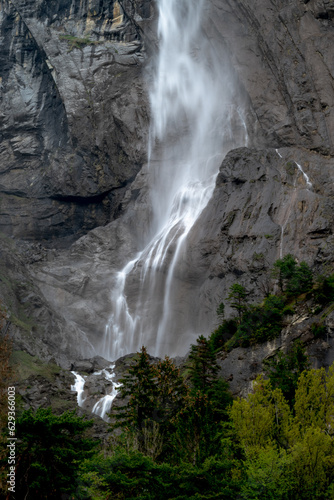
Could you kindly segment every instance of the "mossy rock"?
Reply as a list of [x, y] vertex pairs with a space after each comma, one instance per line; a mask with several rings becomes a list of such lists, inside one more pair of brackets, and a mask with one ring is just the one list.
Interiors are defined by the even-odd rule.
[[60, 374], [61, 369], [54, 363], [46, 363], [42, 361], [37, 357], [34, 357], [23, 351], [13, 351], [11, 358], [11, 363], [13, 367], [15, 375], [18, 382], [26, 380], [33, 375], [39, 375], [51, 382], [53, 382], [56, 376]]

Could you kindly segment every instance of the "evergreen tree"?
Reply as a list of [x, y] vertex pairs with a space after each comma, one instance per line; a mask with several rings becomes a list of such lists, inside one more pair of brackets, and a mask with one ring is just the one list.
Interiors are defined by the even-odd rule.
[[230, 303], [231, 307], [237, 311], [240, 322], [241, 320], [242, 314], [246, 311], [247, 307], [247, 299], [248, 293], [245, 287], [235, 282], [230, 288], [230, 292], [227, 299]]
[[287, 294], [291, 296], [298, 295], [307, 292], [311, 290], [313, 285], [313, 274], [310, 268], [305, 262], [301, 262], [299, 266], [296, 266], [293, 274], [287, 282], [286, 289]]
[[225, 306], [223, 302], [221, 302], [218, 306], [216, 310], [217, 315], [220, 321], [223, 321], [225, 316]]
[[195, 391], [200, 390], [198, 391], [206, 392], [213, 384], [217, 380], [219, 368], [216, 359], [216, 357], [208, 340], [202, 335], [197, 338], [197, 343], [191, 346], [189, 357], [189, 362], [188, 366], [190, 374], [190, 380]]
[[173, 438], [174, 457], [181, 461], [189, 462], [193, 465], [197, 465], [203, 461], [209, 454], [209, 447], [212, 434], [217, 430], [212, 427], [212, 415], [210, 401], [208, 396], [197, 390], [187, 396], [184, 406], [179, 413], [176, 420], [176, 430]]
[[168, 427], [184, 403], [184, 399], [188, 392], [188, 388], [185, 383], [179, 369], [174, 364], [172, 360], [167, 355], [165, 359], [158, 362], [156, 368], [157, 380], [157, 407], [154, 416], [162, 425]]
[[157, 385], [157, 400], [156, 409], [153, 415], [153, 419], [158, 425], [159, 432], [161, 439], [161, 452], [158, 459], [170, 457], [174, 454], [172, 434], [175, 432], [177, 417], [181, 410], [184, 406], [189, 389], [185, 383], [179, 369], [174, 364], [170, 358], [166, 355], [165, 359], [158, 362], [156, 367], [157, 377], [156, 381]]
[[223, 349], [225, 344], [236, 332], [238, 328], [238, 324], [235, 318], [229, 318], [231, 319], [226, 319], [210, 334], [209, 341], [211, 346], [214, 352], [218, 352]]
[[314, 297], [317, 303], [324, 306], [334, 301], [334, 274], [328, 276], [320, 276], [317, 278], [316, 285], [314, 292]]
[[125, 400], [126, 404], [117, 408], [116, 412], [110, 413], [116, 420], [114, 427], [125, 427], [135, 429], [140, 432], [144, 427], [145, 420], [152, 419], [153, 415], [156, 410], [157, 398], [157, 383], [156, 385], [157, 372], [155, 366], [150, 361], [146, 348], [143, 346], [141, 350], [137, 355], [135, 362], [129, 369], [127, 374], [120, 381], [122, 384], [119, 391], [121, 398]]
[[294, 257], [292, 254], [288, 254], [282, 259], [278, 259], [274, 264], [272, 272], [273, 277], [277, 279], [281, 291], [283, 292], [285, 283], [293, 277], [297, 265]]
[[294, 403], [295, 393], [300, 375], [304, 370], [308, 370], [310, 367], [309, 359], [303, 346], [298, 339], [286, 355], [281, 350], [273, 359], [265, 360], [264, 363], [264, 369], [271, 383], [272, 387], [281, 389], [284, 396], [292, 408]]
[[17, 448], [18, 455], [17, 460], [15, 498], [28, 498], [39, 500], [58, 500], [62, 498], [62, 494], [72, 495], [76, 491], [77, 483], [78, 463], [91, 456], [95, 453], [95, 448], [98, 443], [84, 437], [84, 431], [92, 425], [92, 421], [87, 421], [81, 417], [77, 417], [74, 412], [66, 412], [60, 416], [52, 414], [50, 407], [49, 409], [39, 409], [34, 413], [30, 410], [24, 412], [17, 420], [17, 434], [20, 439]]

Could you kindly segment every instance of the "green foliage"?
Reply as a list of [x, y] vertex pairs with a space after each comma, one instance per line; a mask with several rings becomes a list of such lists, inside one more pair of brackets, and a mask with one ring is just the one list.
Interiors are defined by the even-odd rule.
[[241, 484], [241, 497], [249, 499], [268, 498], [268, 499], [327, 500], [333, 498], [334, 464], [334, 443], [333, 439], [334, 409], [334, 364], [326, 373], [325, 369], [304, 371], [299, 378], [292, 412], [280, 389], [273, 389], [269, 381], [258, 378], [252, 394], [247, 399], [241, 399], [234, 402], [230, 412], [235, 431], [246, 456], [244, 463], [248, 480]]
[[282, 259], [278, 259], [274, 264], [272, 272], [273, 277], [277, 279], [281, 292], [285, 291], [288, 296], [296, 296], [311, 290], [313, 285], [313, 273], [309, 266], [305, 262], [301, 262], [298, 266], [293, 255], [289, 254]]
[[70, 35], [61, 35], [59, 36], [60, 40], [64, 40], [68, 42], [69, 44], [69, 51], [73, 50], [74, 48], [78, 49], [82, 49], [84, 47], [88, 45], [95, 45], [100, 43], [102, 43], [98, 41], [94, 41], [89, 38], [81, 38]]
[[316, 282], [315, 288], [313, 292], [314, 298], [317, 303], [325, 306], [329, 304], [334, 301], [334, 274], [327, 277], [323, 276], [319, 276]]
[[221, 325], [219, 325], [215, 331], [210, 335], [209, 339], [212, 349], [216, 352], [223, 349], [226, 342], [236, 333], [238, 326], [237, 321], [233, 318], [229, 319], [223, 321]]
[[259, 450], [255, 457], [249, 458], [245, 461], [245, 465], [247, 480], [242, 484], [241, 491], [241, 498], [249, 500], [286, 500], [294, 497], [289, 497], [295, 491], [295, 479], [291, 473], [291, 467], [292, 457], [283, 449], [279, 449], [270, 445]]
[[225, 306], [223, 302], [219, 304], [216, 310], [217, 316], [222, 320], [224, 319], [225, 311]]
[[115, 498], [122, 500], [205, 500], [213, 499], [228, 500], [235, 497], [239, 488], [239, 479], [235, 463], [227, 458], [217, 458], [211, 457], [200, 466], [196, 466], [186, 463], [174, 466], [168, 463], [158, 464], [151, 459], [138, 452], [125, 453], [121, 450], [106, 458], [101, 456], [91, 461], [87, 461], [81, 465], [81, 486], [79, 492], [79, 499], [99, 499], [104, 500]]
[[296, 341], [286, 355], [280, 350], [275, 357], [264, 361], [264, 370], [270, 381], [273, 388], [279, 388], [290, 405], [293, 406], [298, 380], [302, 372], [309, 369], [310, 367], [309, 359], [303, 346], [300, 341]]
[[237, 283], [234, 283], [230, 288], [230, 292], [227, 298], [227, 299], [230, 303], [231, 307], [237, 311], [240, 320], [243, 313], [247, 308], [247, 299], [248, 293], [245, 288], [245, 287]]
[[133, 365], [129, 368], [128, 372], [121, 381], [120, 395], [125, 401], [125, 405], [112, 409], [111, 415], [114, 419], [113, 428], [121, 427], [130, 435], [136, 449], [153, 458], [161, 458], [173, 455], [172, 445], [169, 436], [174, 432], [178, 413], [183, 408], [185, 399], [189, 391], [179, 370], [168, 356], [155, 365], [151, 363], [145, 347], [142, 348]]
[[213, 383], [217, 380], [217, 375], [219, 368], [216, 361], [216, 357], [208, 340], [202, 335], [198, 337], [196, 344], [191, 346], [189, 357], [189, 363], [188, 367], [193, 388], [204, 392], [208, 390]]
[[66, 412], [59, 416], [53, 414], [50, 409], [38, 409], [34, 414], [31, 410], [23, 412], [17, 420], [17, 435], [21, 438], [17, 448], [18, 454], [16, 476], [16, 498], [52, 499], [59, 500], [62, 494], [71, 494], [75, 491], [78, 471], [77, 463], [95, 454], [95, 448], [98, 443], [84, 437], [84, 431], [92, 425], [92, 421], [88, 421], [76, 416], [74, 412]]
[[225, 347], [228, 350], [241, 346], [242, 347], [247, 347], [251, 345], [273, 339], [279, 335], [283, 325], [284, 310], [285, 306], [284, 301], [279, 297], [270, 295], [263, 301], [262, 305], [254, 306], [249, 306], [242, 316], [236, 332], [232, 338], [226, 342]]
[[260, 376], [256, 380], [253, 393], [249, 394], [248, 399], [241, 399], [234, 401], [230, 410], [230, 414], [237, 436], [246, 452], [250, 456], [255, 456], [259, 450], [273, 445], [276, 439], [283, 443], [286, 439], [290, 417], [290, 409], [280, 389], [272, 389], [269, 381]]
[[281, 291], [283, 291], [284, 285], [286, 281], [290, 280], [293, 276], [295, 272], [296, 266], [297, 265], [294, 256], [289, 254], [282, 259], [278, 259], [274, 264], [272, 272], [273, 277], [277, 279]]
[[301, 262], [299, 266], [296, 266], [294, 273], [288, 281], [286, 287], [286, 292], [288, 296], [295, 296], [307, 292], [311, 290], [313, 285], [313, 274], [309, 266], [305, 262]]
[[[246, 347], [276, 338], [280, 333], [284, 324], [285, 318], [295, 312], [294, 304], [300, 301], [308, 300], [313, 296], [317, 302], [326, 305], [334, 301], [334, 275], [319, 279], [317, 285], [313, 288], [313, 273], [309, 266], [303, 261], [298, 265], [293, 255], [289, 254], [282, 259], [278, 259], [274, 264], [271, 275], [277, 280], [280, 290], [280, 295], [270, 294], [270, 287], [265, 286], [262, 291], [266, 297], [261, 304], [253, 305], [247, 305], [247, 299], [248, 293], [244, 287], [238, 284], [231, 285], [227, 300], [231, 303], [231, 307], [237, 311], [238, 319], [226, 320], [211, 334], [210, 341], [214, 350], [217, 351], [223, 348], [228, 351], [237, 347]], [[317, 329], [314, 325], [313, 330], [316, 336], [322, 335], [325, 331], [320, 325]]]
[[119, 381], [123, 384], [120, 389], [120, 397], [125, 400], [129, 400], [126, 404], [118, 408], [116, 413], [111, 414], [116, 420], [115, 427], [123, 427], [134, 428], [139, 431], [143, 428], [145, 420], [151, 419], [156, 408], [157, 388], [155, 380], [156, 372], [154, 365], [150, 363], [149, 356], [145, 347], [143, 346], [134, 363], [129, 369], [124, 378]]
[[317, 322], [313, 322], [311, 326], [311, 330], [315, 338], [319, 338], [323, 337], [326, 333], [327, 329], [325, 325], [321, 323]]

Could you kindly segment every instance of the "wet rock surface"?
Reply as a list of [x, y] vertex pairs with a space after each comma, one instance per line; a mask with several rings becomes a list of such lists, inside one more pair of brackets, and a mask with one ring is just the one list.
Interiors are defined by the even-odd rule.
[[[149, 111], [147, 92], [150, 72], [145, 63], [156, 48], [155, 22], [156, 10], [152, 1], [85, 2], [65, 0], [61, 2], [5, 0], [0, 5], [1, 68], [0, 133], [0, 297], [10, 312], [10, 331], [16, 347], [47, 361], [53, 359], [64, 368], [90, 373], [104, 368], [103, 361], [92, 360], [97, 351], [92, 347], [101, 344], [110, 312], [110, 293], [115, 283], [115, 275], [139, 249], [151, 219], [146, 158]], [[208, 18], [203, 28], [209, 40], [214, 40], [222, 64], [233, 63], [235, 86], [242, 98], [238, 104], [245, 111], [245, 120], [250, 130], [249, 147], [230, 151], [221, 166], [213, 196], [191, 232], [185, 257], [176, 269], [178, 292], [175, 296], [175, 314], [180, 316], [179, 333], [166, 341], [166, 351], [176, 355], [185, 353], [198, 334], [209, 334], [216, 324], [215, 311], [233, 282], [241, 282], [251, 291], [251, 301], [260, 300], [268, 271], [276, 259], [291, 252], [319, 272], [333, 272], [334, 228], [334, 105], [332, 48], [334, 40], [333, 2], [312, 0], [268, 3], [263, 0], [211, 1], [206, 4]], [[222, 363], [222, 375], [231, 380], [232, 391], [241, 394], [261, 367], [262, 359], [288, 344], [289, 333], [283, 332], [281, 338], [269, 345], [233, 351]], [[328, 339], [309, 341], [308, 348], [315, 366], [329, 365], [333, 357], [330, 322]], [[46, 403], [27, 390], [37, 405]], [[32, 388], [43, 383], [34, 379]]]

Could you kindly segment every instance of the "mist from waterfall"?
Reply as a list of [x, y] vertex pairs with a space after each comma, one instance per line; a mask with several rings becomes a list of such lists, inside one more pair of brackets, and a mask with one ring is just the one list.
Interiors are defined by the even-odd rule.
[[181, 295], [179, 285], [187, 259], [187, 237], [212, 195], [218, 170], [224, 156], [230, 148], [247, 144], [247, 132], [242, 110], [238, 103], [229, 66], [223, 54], [219, 53], [206, 36], [202, 28], [208, 8], [204, 0], [157, 0], [159, 15], [158, 29], [159, 51], [155, 64], [153, 83], [150, 92], [151, 116], [150, 138], [148, 148], [148, 177], [150, 197], [151, 222], [149, 236], [142, 249], [118, 274], [111, 298], [112, 310], [100, 349], [102, 355], [112, 360], [139, 349], [144, 344], [152, 355], [183, 354], [190, 342], [203, 326], [198, 320], [198, 311], [185, 294]]

